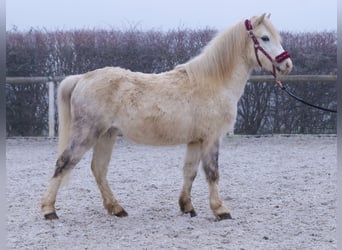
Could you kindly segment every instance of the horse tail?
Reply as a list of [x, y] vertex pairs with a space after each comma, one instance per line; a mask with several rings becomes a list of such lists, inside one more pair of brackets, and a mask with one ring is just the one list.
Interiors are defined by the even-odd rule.
[[59, 124], [58, 128], [59, 132], [58, 143], [58, 155], [60, 156], [66, 148], [68, 143], [71, 127], [71, 97], [72, 93], [80, 78], [80, 75], [74, 75], [66, 78], [61, 82], [59, 87], [57, 96], [58, 102], [58, 118]]
[[[58, 156], [60, 157], [64, 150], [66, 149], [69, 139], [71, 127], [71, 99], [72, 93], [78, 82], [81, 76], [79, 75], [72, 75], [74, 76], [69, 76], [62, 81], [59, 86], [58, 91], [57, 97], [58, 107], [58, 119], [59, 123], [58, 128]], [[67, 184], [69, 180], [70, 176], [70, 171], [63, 177], [62, 181], [61, 186], [63, 186]]]

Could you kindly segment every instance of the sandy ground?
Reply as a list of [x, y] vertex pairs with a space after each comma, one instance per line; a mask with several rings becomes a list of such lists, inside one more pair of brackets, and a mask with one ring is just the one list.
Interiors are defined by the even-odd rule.
[[69, 185], [60, 190], [56, 205], [60, 219], [56, 221], [45, 221], [40, 212], [40, 199], [53, 172], [56, 155], [56, 139], [26, 138], [7, 140], [7, 205], [8, 249], [217, 249], [336, 249], [336, 184], [337, 174], [336, 151], [336, 136], [301, 136], [277, 136], [259, 137], [233, 136], [222, 140], [220, 155], [220, 192], [224, 201], [231, 211], [234, 220], [216, 221], [209, 207], [207, 184], [201, 169], [193, 186], [193, 204], [199, 216], [193, 218], [180, 212], [178, 206], [178, 197], [182, 184], [182, 164], [186, 146], [166, 147], [149, 147], [133, 144], [119, 137], [114, 151], [108, 175], [109, 182], [118, 199], [130, 215], [125, 218], [110, 217], [103, 208], [101, 198], [90, 169], [91, 152], [87, 153], [74, 171]]

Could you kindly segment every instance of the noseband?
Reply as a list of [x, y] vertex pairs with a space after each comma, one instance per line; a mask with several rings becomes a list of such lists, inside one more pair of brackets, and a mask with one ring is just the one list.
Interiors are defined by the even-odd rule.
[[287, 59], [291, 57], [291, 56], [287, 50], [286, 52], [286, 50], [277, 56], [276, 56], [274, 60], [264, 49], [260, 44], [253, 32], [253, 28], [250, 20], [246, 19], [245, 22], [245, 26], [250, 38], [251, 38], [254, 44], [255, 53], [257, 61], [260, 67], [262, 67], [262, 65], [257, 52], [259, 50], [269, 59], [273, 66], [273, 70], [272, 73], [275, 78], [276, 78], [276, 67], [277, 67], [276, 63], [280, 63]]

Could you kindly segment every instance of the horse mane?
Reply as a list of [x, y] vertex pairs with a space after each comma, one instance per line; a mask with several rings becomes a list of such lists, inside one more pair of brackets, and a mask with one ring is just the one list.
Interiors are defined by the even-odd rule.
[[[186, 65], [187, 70], [191, 73], [192, 77], [199, 83], [206, 84], [209, 82], [212, 84], [221, 84], [226, 81], [236, 68], [236, 66], [242, 63], [248, 65], [249, 63], [247, 56], [247, 50], [248, 36], [245, 27], [244, 22], [240, 20], [240, 22], [225, 30], [217, 34], [208, 44], [198, 56], [189, 61]], [[281, 38], [278, 32], [270, 21], [269, 22], [269, 17], [262, 20], [263, 24], [273, 37], [279, 42], [281, 42]], [[252, 20], [258, 18], [253, 16]]]
[[247, 37], [243, 22], [240, 22], [235, 25], [216, 35], [203, 50], [203, 52], [191, 60], [186, 64], [187, 69], [195, 79], [198, 82], [207, 83], [208, 81], [218, 84], [223, 83], [232, 73], [236, 65], [238, 59], [242, 58], [247, 61], [244, 51], [247, 45]]

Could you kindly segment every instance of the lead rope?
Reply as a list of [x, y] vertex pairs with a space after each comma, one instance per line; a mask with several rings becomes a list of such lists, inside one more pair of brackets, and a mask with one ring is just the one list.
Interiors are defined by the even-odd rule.
[[296, 100], [302, 103], [317, 109], [324, 111], [333, 113], [337, 113], [337, 110], [331, 109], [326, 108], [315, 105], [308, 102], [297, 96], [290, 91], [284, 86], [280, 80], [275, 79], [279, 87], [284, 91], [290, 96]]

